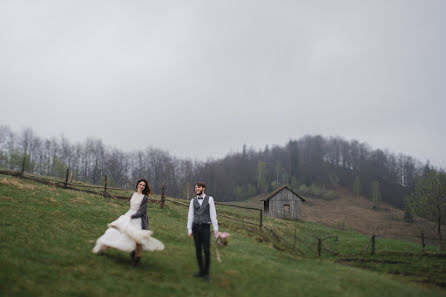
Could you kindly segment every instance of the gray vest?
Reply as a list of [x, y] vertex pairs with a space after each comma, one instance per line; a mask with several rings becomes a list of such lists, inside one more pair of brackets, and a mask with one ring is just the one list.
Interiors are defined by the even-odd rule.
[[209, 197], [206, 195], [203, 199], [203, 201], [201, 207], [196, 196], [194, 199], [193, 205], [194, 209], [194, 218], [193, 223], [196, 224], [201, 223], [205, 223], [210, 224], [211, 222], [210, 214], [209, 201]]

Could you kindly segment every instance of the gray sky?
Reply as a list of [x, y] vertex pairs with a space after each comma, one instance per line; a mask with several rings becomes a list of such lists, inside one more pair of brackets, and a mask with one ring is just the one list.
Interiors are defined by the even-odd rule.
[[446, 101], [446, 1], [421, 0], [343, 1], [209, 1], [59, 1], [34, 1], [0, 0], [0, 124], [7, 125], [17, 131], [30, 126], [41, 137], [64, 136], [74, 142], [83, 141], [88, 137], [101, 138], [105, 144], [127, 151], [152, 146], [168, 150], [175, 156], [204, 160], [210, 157], [221, 157], [230, 152], [240, 151], [243, 144], [258, 149], [270, 145], [283, 145], [290, 139], [297, 139], [306, 134], [341, 137], [369, 143], [372, 147], [410, 155], [446, 169], [446, 140], [444, 136]]

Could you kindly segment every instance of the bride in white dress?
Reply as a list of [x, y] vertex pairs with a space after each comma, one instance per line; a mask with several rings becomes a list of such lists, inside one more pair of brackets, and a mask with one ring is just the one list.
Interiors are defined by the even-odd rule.
[[156, 239], [151, 236], [153, 232], [149, 230], [149, 223], [147, 213], [148, 196], [151, 192], [149, 184], [146, 180], [142, 179], [136, 183], [136, 192], [133, 193], [130, 199], [130, 209], [116, 220], [108, 224], [109, 227], [103, 235], [97, 239], [96, 244], [92, 251], [94, 253], [98, 253], [110, 247], [131, 253], [133, 262], [136, 266], [140, 262], [141, 250], [152, 251], [163, 250], [164, 246], [162, 242]]

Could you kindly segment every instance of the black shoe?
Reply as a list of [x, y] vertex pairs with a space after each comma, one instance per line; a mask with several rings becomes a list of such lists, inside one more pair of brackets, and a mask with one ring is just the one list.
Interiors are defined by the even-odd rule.
[[138, 266], [140, 262], [141, 257], [140, 259], [140, 257], [135, 257], [133, 262], [133, 266]]
[[208, 274], [206, 274], [202, 276], [205, 281], [209, 281], [210, 279]]

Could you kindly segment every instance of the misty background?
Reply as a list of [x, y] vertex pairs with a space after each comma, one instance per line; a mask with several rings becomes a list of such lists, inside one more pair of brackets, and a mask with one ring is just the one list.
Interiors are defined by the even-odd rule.
[[439, 237], [446, 217], [444, 199], [446, 161], [444, 154], [446, 51], [446, 28], [443, 15], [446, 5], [444, 1], [158, 1], [97, 1], [93, 2], [29, 1], [0, 1], [0, 168], [20, 172], [67, 178], [67, 169], [75, 180], [100, 185], [108, 177], [109, 186], [132, 189], [134, 181], [141, 177], [147, 178], [157, 195], [166, 184], [169, 197], [188, 198], [196, 181], [206, 181], [209, 191], [219, 201], [257, 199], [286, 184], [302, 195], [331, 200], [339, 197], [339, 187], [372, 200], [375, 211], [383, 201], [405, 210], [405, 221], [412, 222], [415, 214], [437, 223]]
[[151, 146], [167, 150], [175, 156], [200, 160], [223, 157], [230, 152], [240, 152], [244, 144], [255, 149], [263, 149], [267, 145], [284, 145], [289, 141], [307, 135], [339, 136], [349, 140], [357, 139], [374, 147], [410, 155], [438, 166], [446, 167], [444, 127], [446, 60], [445, 22], [443, 16], [445, 1], [160, 1], [1, 1], [0, 5], [0, 124], [7, 125], [17, 132], [30, 127], [41, 137], [65, 137], [74, 142], [81, 142], [90, 137], [102, 139], [106, 144], [127, 151], [142, 149]]
[[[442, 14], [446, 5], [444, 1], [238, 1], [162, 1], [146, 2], [98, 1], [94, 2], [26, 1], [0, 1], [0, 85], [3, 167], [20, 170], [23, 157], [28, 158], [27, 171], [63, 177], [65, 168], [73, 169], [81, 180], [97, 183], [108, 173], [116, 185], [127, 186], [131, 179], [143, 175], [149, 177], [157, 188], [163, 183], [169, 183], [171, 194], [184, 196], [184, 185], [196, 178], [206, 179], [223, 200], [241, 199], [270, 191], [280, 184], [302, 185], [351, 186], [357, 176], [361, 178], [363, 194], [372, 197], [372, 184], [379, 182], [384, 198], [398, 200], [394, 203], [402, 208], [407, 189], [426, 165], [441, 168], [446, 167], [444, 128], [446, 56], [445, 22]], [[326, 164], [332, 164], [336, 169], [327, 169]]]

